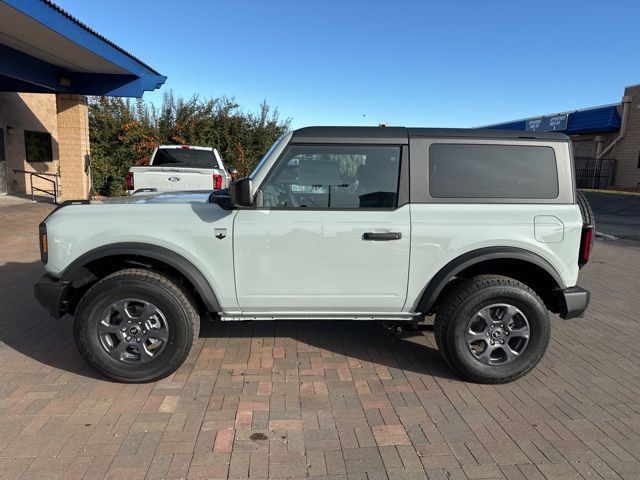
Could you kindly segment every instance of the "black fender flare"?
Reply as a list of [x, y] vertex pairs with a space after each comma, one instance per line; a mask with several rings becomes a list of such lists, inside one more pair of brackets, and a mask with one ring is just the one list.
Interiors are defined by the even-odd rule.
[[60, 278], [64, 281], [70, 281], [79, 270], [94, 261], [105, 257], [133, 255], [158, 261], [170, 266], [184, 276], [193, 286], [210, 312], [218, 312], [222, 311], [219, 301], [213, 289], [205, 277], [196, 266], [178, 253], [163, 247], [151, 244], [135, 242], [123, 242], [99, 247], [85, 253], [76, 259], [63, 270]]
[[419, 300], [414, 309], [415, 312], [427, 313], [431, 312], [440, 294], [452, 278], [467, 268], [488, 260], [503, 259], [511, 259], [525, 261], [543, 269], [553, 278], [559, 288], [566, 288], [557, 270], [545, 259], [536, 253], [517, 247], [486, 247], [467, 252], [457, 257], [441, 268], [425, 287]]

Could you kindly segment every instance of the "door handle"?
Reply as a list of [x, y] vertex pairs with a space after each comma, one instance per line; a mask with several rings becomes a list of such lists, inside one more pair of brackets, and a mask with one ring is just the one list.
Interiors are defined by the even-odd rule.
[[398, 240], [402, 238], [402, 232], [380, 232], [382, 233], [374, 232], [367, 232], [363, 234], [362, 239], [366, 241], [387, 241]]

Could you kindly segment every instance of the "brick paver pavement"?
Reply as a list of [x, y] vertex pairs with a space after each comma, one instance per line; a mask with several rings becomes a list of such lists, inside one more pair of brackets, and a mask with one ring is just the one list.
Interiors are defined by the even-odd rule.
[[545, 479], [640, 479], [640, 352], [638, 345], [640, 298], [640, 249], [636, 243], [598, 242], [592, 262], [582, 271], [581, 284], [592, 291], [592, 304], [585, 320], [554, 321], [551, 345], [543, 361], [530, 375], [507, 385], [489, 386], [466, 383], [454, 377], [439, 357], [429, 326], [400, 339], [375, 324], [340, 322], [207, 323], [203, 328], [196, 352], [176, 374], [160, 382], [138, 385], [120, 385], [103, 380], [85, 365], [74, 347], [69, 319], [56, 322], [32, 299], [32, 285], [42, 272], [37, 251], [36, 226], [50, 206], [29, 204], [0, 208], [0, 479], [11, 478], [235, 478], [320, 477], [366, 479]]

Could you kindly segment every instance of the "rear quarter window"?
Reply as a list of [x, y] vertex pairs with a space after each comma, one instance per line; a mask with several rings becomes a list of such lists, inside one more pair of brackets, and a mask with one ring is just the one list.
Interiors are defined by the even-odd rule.
[[429, 193], [432, 198], [500, 198], [553, 199], [558, 197], [559, 192], [556, 159], [554, 149], [548, 146], [433, 143], [429, 148]]

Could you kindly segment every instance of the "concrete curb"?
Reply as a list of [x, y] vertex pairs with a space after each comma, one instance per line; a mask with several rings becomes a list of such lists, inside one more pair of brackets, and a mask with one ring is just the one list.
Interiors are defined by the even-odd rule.
[[617, 240], [620, 238], [613, 235], [607, 234], [603, 232], [600, 232], [596, 231], [595, 234], [596, 238], [599, 238], [607, 240]]

